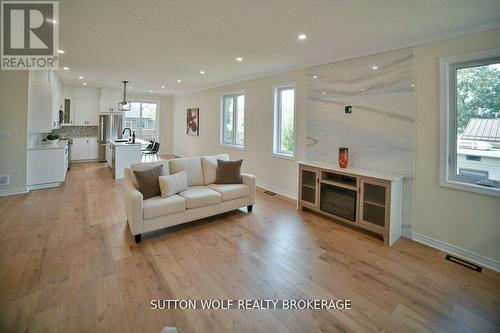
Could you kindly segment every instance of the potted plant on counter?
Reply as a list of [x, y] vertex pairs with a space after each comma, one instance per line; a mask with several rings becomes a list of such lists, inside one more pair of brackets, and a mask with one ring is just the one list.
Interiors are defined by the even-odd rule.
[[60, 139], [58, 135], [56, 134], [49, 134], [46, 139], [47, 143], [50, 144], [56, 144], [58, 143]]

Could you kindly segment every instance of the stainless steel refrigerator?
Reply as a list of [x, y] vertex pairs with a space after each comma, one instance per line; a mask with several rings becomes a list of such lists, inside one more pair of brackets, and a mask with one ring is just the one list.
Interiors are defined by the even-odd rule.
[[106, 161], [106, 143], [121, 138], [122, 134], [123, 126], [123, 115], [104, 114], [99, 116], [99, 161]]

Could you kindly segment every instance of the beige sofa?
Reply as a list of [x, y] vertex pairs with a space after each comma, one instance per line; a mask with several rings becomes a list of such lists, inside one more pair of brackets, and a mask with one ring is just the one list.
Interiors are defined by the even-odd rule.
[[[247, 174], [242, 174], [242, 184], [214, 184], [216, 175], [217, 159], [228, 160], [228, 154], [210, 156], [174, 159], [167, 161], [162, 161], [132, 164], [130, 168], [125, 168], [122, 196], [124, 202], [128, 224], [136, 242], [140, 242], [142, 234], [148, 232], [196, 220], [244, 207], [251, 213], [255, 200], [255, 176]], [[143, 196], [139, 191], [133, 170], [142, 170], [156, 166], [164, 163], [167, 174], [173, 174], [185, 170], [187, 175], [188, 189], [172, 196], [164, 198], [159, 196], [143, 200]]]

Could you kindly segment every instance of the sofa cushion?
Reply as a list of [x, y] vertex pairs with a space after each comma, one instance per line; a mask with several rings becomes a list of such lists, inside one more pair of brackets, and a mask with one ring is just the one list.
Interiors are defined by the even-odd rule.
[[203, 186], [193, 186], [184, 191], [180, 192], [179, 195], [183, 197], [186, 201], [186, 208], [189, 209], [201, 207], [218, 204], [221, 202], [221, 194], [207, 187]]
[[168, 197], [187, 189], [188, 188], [186, 172], [182, 171], [172, 175], [160, 176], [159, 179], [159, 185], [162, 197]]
[[200, 186], [204, 185], [203, 173], [202, 168], [201, 161], [201, 157], [193, 157], [191, 158], [181, 158], [173, 159], [169, 161], [170, 171], [172, 173], [176, 173], [184, 170], [186, 171], [188, 184], [190, 186]]
[[204, 180], [204, 184], [206, 185], [214, 183], [216, 179], [216, 173], [218, 165], [217, 159], [218, 159], [226, 161], [230, 160], [228, 154], [218, 154], [220, 155], [206, 156], [202, 157], [202, 164]]
[[159, 165], [152, 168], [140, 171], [136, 170], [132, 172], [135, 174], [136, 180], [138, 184], [138, 190], [142, 193], [144, 200], [161, 194], [158, 179], [162, 174], [164, 167], [163, 165]]
[[148, 219], [162, 216], [184, 211], [186, 208], [186, 200], [182, 197], [178, 195], [172, 195], [172, 196], [164, 198], [160, 196], [153, 197], [143, 201], [143, 215], [144, 219]]
[[241, 166], [243, 161], [242, 159], [235, 161], [225, 161], [218, 159], [218, 167], [216, 171], [216, 177], [215, 184], [242, 184], [241, 175]]
[[131, 164], [130, 169], [130, 177], [132, 181], [132, 182], [136, 189], [139, 189], [136, 177], [134, 171], [141, 171], [155, 167], [159, 165], [164, 165], [164, 167], [162, 171], [162, 176], [170, 174], [169, 169], [168, 161], [157, 161], [153, 162], [147, 162], [137, 163]]
[[250, 195], [250, 189], [248, 185], [244, 184], [213, 184], [206, 186], [220, 193], [222, 197], [222, 201], [228, 201], [240, 198], [249, 197]]

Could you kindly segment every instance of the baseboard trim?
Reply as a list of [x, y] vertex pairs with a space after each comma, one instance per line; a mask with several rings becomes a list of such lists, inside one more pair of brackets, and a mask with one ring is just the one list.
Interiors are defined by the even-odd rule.
[[33, 185], [28, 185], [27, 190], [28, 188], [28, 191], [43, 189], [53, 188], [58, 187], [61, 185], [61, 182], [51, 182], [53, 183], [48, 183]]
[[402, 226], [402, 236], [408, 238], [408, 239], [412, 239], [412, 226]]
[[179, 158], [183, 158], [187, 157], [185, 155], [174, 151], [173, 153], [172, 151], [172, 154], [179, 157]]
[[270, 185], [265, 184], [257, 181], [255, 185], [266, 190], [274, 192], [280, 195], [284, 196], [293, 200], [297, 200], [297, 196], [295, 193], [283, 190]]
[[88, 163], [95, 162], [104, 162], [106, 161], [101, 161], [98, 159], [90, 159], [86, 160], [70, 160], [69, 163], [72, 164]]
[[6, 190], [0, 190], [0, 196], [6, 196], [20, 194], [27, 193], [28, 191], [29, 190], [25, 187], [21, 188], [18, 188]]
[[495, 260], [473, 252], [459, 247], [424, 235], [413, 232], [412, 235], [412, 239], [415, 241], [429, 246], [443, 251], [450, 254], [454, 255], [472, 262], [476, 264], [493, 270], [500, 273], [500, 262]]

